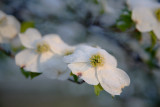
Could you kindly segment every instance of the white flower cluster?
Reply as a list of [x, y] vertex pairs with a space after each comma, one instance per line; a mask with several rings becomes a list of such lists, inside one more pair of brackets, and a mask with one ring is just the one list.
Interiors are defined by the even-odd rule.
[[93, 47], [85, 45], [81, 45], [74, 47], [68, 45], [63, 42], [58, 35], [54, 34], [50, 34], [46, 35], [42, 38], [40, 34], [36, 29], [33, 29], [29, 28], [24, 34], [20, 34], [19, 36], [21, 41], [23, 45], [26, 49], [16, 55], [16, 64], [21, 67], [27, 71], [36, 72], [41, 72], [48, 77], [53, 78], [62, 79], [60, 80], [65, 80], [69, 78], [71, 70], [74, 75], [76, 75], [82, 79], [87, 83], [93, 85], [97, 85], [100, 83], [103, 88], [108, 92], [113, 95], [120, 95], [121, 91], [121, 89], [130, 84], [130, 80], [127, 74], [122, 70], [118, 68], [117, 67], [117, 62], [115, 58], [103, 49]]
[[160, 3], [159, 3], [154, 0], [127, 0], [127, 3], [130, 8], [132, 12], [132, 19], [136, 24], [136, 28], [141, 32], [148, 32], [153, 31], [159, 40], [160, 38], [160, 29], [159, 31], [160, 27]]
[[117, 67], [117, 62], [115, 58], [110, 54], [104, 50], [98, 47], [98, 48], [86, 45], [84, 45], [70, 46], [62, 41], [60, 37], [56, 34], [50, 34], [43, 36], [40, 33], [37, 29], [31, 28], [27, 29], [24, 33], [19, 33], [20, 25], [18, 21], [13, 17], [7, 15], [0, 11], [0, 41], [3, 41], [2, 37], [10, 39], [14, 38], [18, 33], [19, 40], [20, 38], [21, 43], [25, 48], [25, 49], [18, 53], [15, 57], [15, 61], [18, 66], [26, 71], [30, 72], [43, 73], [47, 77], [52, 79], [67, 80], [70, 76], [71, 72], [83, 80], [87, 83], [91, 85], [98, 85], [100, 84], [103, 88], [103, 89], [112, 95], [118, 95], [122, 92], [122, 88], [129, 85], [130, 83], [130, 79], [126, 73], [122, 70], [118, 68]]
[[18, 20], [13, 16], [9, 15], [6, 15], [4, 12], [0, 11], [0, 43], [9, 43], [10, 41], [16, 37], [16, 36], [20, 31], [20, 24]]
[[70, 73], [69, 70], [68, 68], [67, 70], [67, 64], [63, 62], [63, 56], [64, 56], [73, 52], [74, 51], [74, 47], [68, 45], [63, 42], [58, 35], [54, 34], [50, 34], [46, 35], [43, 37], [41, 35], [36, 29], [30, 28], [23, 34], [19, 34], [20, 39], [22, 43], [22, 44], [26, 49], [17, 54], [15, 58], [16, 62], [16, 64], [24, 69], [24, 70], [34, 72], [42, 72], [47, 75], [51, 78], [57, 78], [63, 80], [67, 79], [68, 78]]

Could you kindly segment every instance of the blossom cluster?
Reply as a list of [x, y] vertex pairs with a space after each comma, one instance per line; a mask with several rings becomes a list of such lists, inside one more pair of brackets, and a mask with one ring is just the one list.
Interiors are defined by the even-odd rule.
[[127, 0], [127, 5], [128, 3], [129, 8], [132, 12], [132, 16], [131, 16], [133, 21], [135, 22], [137, 30], [138, 30], [143, 33], [146, 32], [148, 32], [153, 31], [155, 35], [156, 35], [159, 40], [160, 38], [160, 29], [159, 31], [160, 27], [160, 3], [157, 2], [153, 0]]
[[116, 58], [109, 53], [103, 49], [99, 47], [95, 47], [84, 44], [80, 44], [75, 46], [71, 46], [67, 44], [61, 39], [59, 35], [55, 34], [49, 34], [42, 36], [40, 32], [37, 29], [33, 28], [29, 28], [24, 32], [20, 32], [20, 23], [15, 17], [8, 15], [1, 11], [0, 12], [0, 43], [8, 43], [11, 41], [16, 37], [18, 37], [24, 49], [16, 54], [15, 58], [15, 62], [17, 66], [18, 66], [26, 72], [41, 73], [47, 77], [52, 79], [67, 80], [70, 78], [71, 74], [76, 76], [81, 79], [87, 83], [91, 85], [97, 86], [101, 86], [102, 88], [113, 96], [116, 95], [120, 95], [124, 87], [129, 85], [130, 83], [130, 79], [128, 75], [121, 69], [117, 67], [117, 62]]
[[100, 84], [103, 88], [105, 90], [114, 96], [115, 95], [120, 95], [121, 92], [124, 87], [129, 85], [130, 84], [130, 80], [127, 74], [122, 70], [118, 68], [117, 67], [117, 62], [115, 58], [110, 54], [104, 50], [100, 48], [96, 48], [91, 46], [85, 45], [70, 46], [62, 41], [60, 37], [58, 35], [54, 34], [49, 34], [42, 37], [38, 30], [31, 28], [30, 28], [24, 33], [19, 35], [22, 44], [26, 49], [18, 53], [15, 58], [16, 62], [16, 64], [22, 68], [27, 71], [34, 72], [38, 72], [42, 73], [48, 77], [54, 79], [67, 80], [70, 76], [71, 72], [77, 76], [82, 79], [87, 83], [91, 85], [96, 85]]

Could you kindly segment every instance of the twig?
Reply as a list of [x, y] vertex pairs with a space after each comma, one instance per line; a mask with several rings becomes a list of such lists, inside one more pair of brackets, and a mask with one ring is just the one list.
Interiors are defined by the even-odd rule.
[[4, 49], [1, 47], [0, 46], [0, 51], [4, 53], [6, 55], [12, 58], [14, 58], [15, 57], [13, 53], [10, 51], [8, 51]]
[[85, 82], [84, 80], [80, 81], [77, 81], [77, 82], [69, 78], [68, 80], [74, 83], [81, 84]]

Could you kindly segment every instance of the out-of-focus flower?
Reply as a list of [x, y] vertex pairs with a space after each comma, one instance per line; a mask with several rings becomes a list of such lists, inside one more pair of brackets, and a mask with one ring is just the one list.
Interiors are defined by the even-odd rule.
[[24, 70], [34, 72], [42, 72], [47, 75], [49, 74], [53, 74], [48, 76], [52, 77], [50, 78], [55, 78], [62, 79], [62, 77], [66, 79], [69, 75], [69, 70], [67, 70], [67, 66], [62, 60], [62, 55], [65, 55], [73, 51], [73, 50], [72, 46], [71, 48], [61, 40], [59, 36], [54, 34], [50, 34], [46, 35], [43, 37], [41, 35], [36, 29], [30, 28], [23, 34], [21, 34], [19, 35], [22, 45], [27, 48], [16, 55], [15, 60], [16, 60], [16, 64], [24, 69]]
[[136, 28], [141, 32], [148, 32], [153, 31], [156, 35], [159, 40], [160, 38], [160, 29], [159, 31], [160, 27], [160, 4], [157, 2], [153, 0], [154, 1], [148, 0], [128, 0], [127, 2], [132, 11], [132, 19], [136, 24]]
[[11, 41], [9, 40], [11, 40], [16, 37], [16, 36], [20, 31], [20, 24], [18, 20], [13, 16], [9, 15], [6, 15], [4, 12], [0, 11], [0, 43], [7, 43]]
[[82, 79], [89, 84], [94, 85], [98, 85], [100, 82], [100, 84], [104, 89], [104, 90], [108, 92], [112, 95], [120, 95], [121, 92], [124, 87], [129, 85], [130, 84], [130, 80], [127, 74], [122, 70], [118, 68], [117, 67], [117, 62], [115, 58], [107, 52], [104, 50], [99, 48], [95, 48], [88, 46], [84, 46], [84, 45], [76, 48], [75, 52], [71, 55], [67, 56], [64, 57], [64, 61], [67, 63], [69, 63], [68, 66], [74, 74], [78, 76]]

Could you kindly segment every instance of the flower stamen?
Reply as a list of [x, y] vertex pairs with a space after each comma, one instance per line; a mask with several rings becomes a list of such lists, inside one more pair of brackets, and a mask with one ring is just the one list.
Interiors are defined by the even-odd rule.
[[37, 50], [35, 50], [39, 53], [44, 53], [49, 51], [50, 50], [50, 46], [46, 43], [41, 43], [43, 44], [38, 44], [37, 46]]
[[104, 57], [99, 54], [94, 54], [96, 55], [92, 55], [90, 59], [90, 63], [92, 67], [103, 66], [104, 64]]

